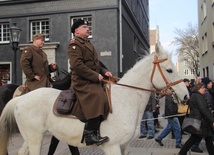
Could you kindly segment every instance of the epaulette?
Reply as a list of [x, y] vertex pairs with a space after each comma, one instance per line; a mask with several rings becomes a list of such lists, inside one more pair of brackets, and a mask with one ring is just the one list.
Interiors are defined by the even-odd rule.
[[27, 46], [23, 48], [23, 52], [26, 53], [27, 53], [29, 48], [27, 47], [29, 46]]
[[23, 50], [27, 50], [28, 48], [28, 46], [27, 46], [23, 48]]
[[69, 44], [71, 44], [75, 43], [75, 39], [72, 39]]

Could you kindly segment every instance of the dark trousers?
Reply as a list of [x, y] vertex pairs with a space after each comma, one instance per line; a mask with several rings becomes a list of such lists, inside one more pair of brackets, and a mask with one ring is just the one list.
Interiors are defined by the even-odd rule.
[[201, 138], [199, 139], [197, 140], [199, 141], [195, 141], [194, 146], [193, 144], [192, 148], [199, 148], [199, 144], [201, 143], [202, 138]]
[[[183, 146], [179, 152], [179, 155], [186, 155], [189, 150], [196, 141], [200, 140], [201, 137], [192, 134], [190, 137]], [[212, 140], [212, 136], [208, 137], [205, 138], [206, 145], [209, 155], [213, 155], [214, 149], [213, 141]]]
[[[52, 135], [51, 143], [49, 148], [48, 155], [53, 155], [56, 149], [59, 142], [59, 140], [53, 136]], [[69, 147], [69, 149], [72, 155], [80, 155], [78, 148], [73, 146], [68, 145]]]
[[99, 131], [101, 120], [101, 116], [94, 118], [88, 120], [86, 124], [85, 129], [91, 131]]
[[[186, 116], [179, 116], [178, 119], [181, 127], [182, 127], [183, 121], [185, 117]], [[181, 133], [184, 133], [182, 129], [181, 128]]]
[[159, 114], [155, 112], [153, 112], [154, 121], [154, 125], [155, 127], [159, 125], [159, 120], [157, 119]]

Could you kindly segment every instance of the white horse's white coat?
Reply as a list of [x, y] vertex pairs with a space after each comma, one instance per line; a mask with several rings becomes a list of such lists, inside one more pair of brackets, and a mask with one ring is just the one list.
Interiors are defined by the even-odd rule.
[[[6, 137], [0, 136], [0, 144], [7, 142], [8, 136], [8, 126], [14, 122], [11, 118], [8, 124], [8, 116], [12, 117], [14, 115], [20, 131], [25, 141], [23, 146], [19, 152], [20, 155], [24, 155], [28, 154], [26, 149], [29, 147], [30, 155], [40, 155], [41, 145], [44, 134], [49, 131], [60, 140], [71, 145], [81, 147], [86, 147], [85, 144], [80, 142], [84, 128], [84, 124], [77, 119], [63, 118], [55, 116], [52, 111], [53, 104], [60, 92], [60, 90], [49, 88], [41, 88], [24, 95], [13, 99], [9, 102], [4, 110], [0, 120], [0, 135], [7, 135]], [[101, 135], [109, 137], [110, 141], [100, 146], [104, 151], [106, 155], [121, 155], [121, 146], [125, 145], [138, 136], [141, 118], [150, 95], [150, 92], [130, 88], [116, 85], [112, 85], [111, 90], [111, 97], [113, 109], [113, 113], [109, 114], [108, 118], [101, 125]], [[161, 59], [168, 57], [168, 54], [161, 52], [154, 53], [139, 61], [133, 68], [129, 70], [119, 82], [125, 84], [148, 89], [152, 89], [152, 85], [150, 81], [151, 71], [152, 73], [154, 54], [156, 54], [160, 60]], [[160, 64], [163, 72], [169, 82], [173, 82], [180, 79], [170, 58], [168, 60], [163, 62]], [[178, 97], [182, 100], [188, 93], [186, 87], [183, 82], [182, 82], [174, 86], [173, 87]], [[166, 86], [166, 85], [157, 68], [156, 69], [153, 80], [155, 87], [160, 89]], [[0, 154], [4, 155], [6, 145], [0, 145]], [[166, 69], [172, 69], [174, 73], [168, 73]]]

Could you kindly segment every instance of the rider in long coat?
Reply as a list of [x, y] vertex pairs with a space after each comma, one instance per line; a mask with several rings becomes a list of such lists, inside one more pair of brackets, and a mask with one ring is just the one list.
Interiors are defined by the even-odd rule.
[[[108, 107], [108, 101], [98, 78], [99, 73], [100, 74], [105, 75], [105, 72], [109, 71], [105, 69], [101, 67], [100, 67], [98, 59], [97, 52], [93, 46], [90, 42], [78, 37], [74, 37], [74, 39], [70, 42], [69, 49], [69, 56], [71, 65], [72, 75], [72, 87], [76, 94], [78, 98], [77, 102], [79, 103], [75, 105], [77, 105], [73, 111], [79, 118], [86, 119], [86, 120], [101, 116], [105, 119], [107, 115]], [[82, 57], [83, 61], [82, 63], [76, 61], [79, 61], [80, 57]], [[83, 57], [81, 56], [84, 55]]]
[[112, 76], [112, 74], [107, 70], [101, 67], [99, 63], [97, 52], [94, 47], [87, 38], [89, 35], [89, 29], [87, 25], [87, 21], [81, 20], [83, 19], [78, 19], [73, 25], [71, 29], [75, 36], [73, 40], [71, 40], [68, 49], [68, 53], [70, 61], [70, 68], [72, 71], [72, 88], [77, 96], [77, 103], [73, 110], [73, 114], [77, 116], [82, 119], [86, 119], [87, 123], [84, 131], [84, 135], [86, 143], [86, 145], [91, 145], [95, 143], [99, 145], [100, 144], [107, 141], [109, 137], [101, 137], [97, 134], [100, 126], [101, 120], [106, 118], [108, 107], [108, 101], [103, 89], [101, 85], [101, 81], [103, 78], [103, 76]]
[[47, 55], [41, 48], [43, 47], [44, 43], [45, 35], [43, 34], [37, 34], [33, 36], [33, 45], [25, 47], [22, 53], [20, 60], [20, 64], [23, 71], [26, 76], [26, 85], [29, 92], [38, 88], [45, 87], [50, 87], [51, 85], [49, 80], [50, 72], [52, 72], [56, 70], [56, 65], [55, 63], [49, 64], [51, 65], [48, 64]]

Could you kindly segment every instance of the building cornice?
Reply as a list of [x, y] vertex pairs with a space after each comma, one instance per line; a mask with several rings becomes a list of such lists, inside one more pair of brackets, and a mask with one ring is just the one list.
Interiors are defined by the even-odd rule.
[[[43, 49], [55, 49], [59, 47], [60, 43], [58, 42], [48, 42], [47, 44], [46, 42], [42, 48]], [[21, 44], [19, 45], [19, 49], [22, 50], [27, 46], [33, 45], [31, 44], [33, 43], [29, 43], [27, 44]]]

